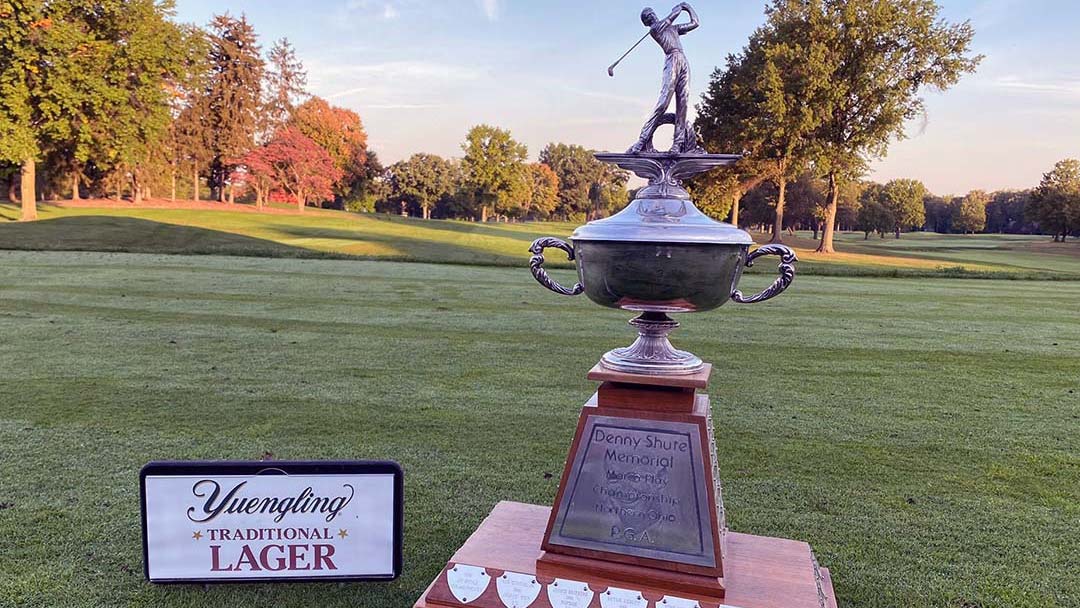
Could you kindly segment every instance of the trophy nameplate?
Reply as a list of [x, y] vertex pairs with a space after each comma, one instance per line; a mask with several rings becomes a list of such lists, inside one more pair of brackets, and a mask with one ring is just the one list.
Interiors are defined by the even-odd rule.
[[717, 566], [709, 498], [710, 487], [702, 458], [701, 431], [698, 425], [684, 422], [589, 415], [585, 423], [578, 446], [548, 541], [552, 544], [649, 559], [669, 561], [711, 568]]

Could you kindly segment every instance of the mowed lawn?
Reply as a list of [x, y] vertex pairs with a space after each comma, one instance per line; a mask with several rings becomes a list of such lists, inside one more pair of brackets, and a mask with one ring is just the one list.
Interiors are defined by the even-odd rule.
[[[606, 349], [630, 342], [629, 314], [543, 291], [524, 269], [359, 261], [10, 251], [0, 253], [0, 606], [407, 607], [498, 500], [551, 504], [580, 406], [596, 388], [584, 374]], [[800, 277], [784, 296], [761, 305], [728, 305], [709, 314], [685, 315], [673, 341], [715, 363], [711, 386], [729, 522], [734, 530], [808, 540], [831, 571], [842, 607], [1077, 607], [1080, 592], [1080, 282]], [[391, 458], [406, 470], [405, 573], [394, 583], [154, 587], [142, 580], [137, 471], [149, 459], [302, 459]], [[747, 288], [761, 287], [768, 276], [746, 277]]]
[[[311, 209], [300, 215], [287, 209], [272, 213], [254, 213], [249, 205], [166, 209], [103, 201], [108, 207], [40, 205], [41, 221], [26, 223], [14, 221], [20, 215], [16, 207], [0, 203], [0, 249], [205, 254], [307, 258], [352, 258], [480, 265], [524, 266], [528, 259], [527, 246], [538, 236], [568, 237], [577, 224], [561, 222], [493, 223], [419, 219], [381, 214], [358, 214]], [[1080, 242], [1054, 243], [1047, 236], [905, 234], [902, 239], [863, 239], [862, 233], [842, 233], [837, 236], [838, 253], [826, 256], [814, 252], [817, 244], [808, 231], [786, 236], [786, 242], [797, 250], [803, 274], [842, 276], [966, 277], [1080, 279]], [[552, 266], [570, 266], [562, 254], [554, 251], [547, 262]], [[756, 272], [771, 272], [776, 265], [756, 266]], [[766, 242], [770, 235], [754, 233], [759, 242]]]

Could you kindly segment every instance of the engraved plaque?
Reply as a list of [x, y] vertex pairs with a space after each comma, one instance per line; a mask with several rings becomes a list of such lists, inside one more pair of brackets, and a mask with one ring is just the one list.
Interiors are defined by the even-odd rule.
[[586, 583], [565, 579], [556, 579], [547, 586], [548, 602], [555, 608], [588, 608], [595, 594]]
[[549, 539], [552, 544], [715, 568], [716, 560], [708, 493], [712, 490], [706, 480], [699, 426], [691, 423], [590, 415], [586, 420]]
[[484, 568], [461, 564], [457, 564], [446, 572], [449, 590], [460, 603], [469, 603], [482, 595], [489, 583], [490, 577]]
[[496, 580], [497, 592], [501, 601], [506, 608], [526, 608], [534, 602], [543, 588], [536, 580], [534, 575], [510, 572], [506, 572]]
[[601, 608], [646, 608], [648, 602], [639, 591], [628, 589], [624, 589], [611, 587], [600, 595], [600, 600]]

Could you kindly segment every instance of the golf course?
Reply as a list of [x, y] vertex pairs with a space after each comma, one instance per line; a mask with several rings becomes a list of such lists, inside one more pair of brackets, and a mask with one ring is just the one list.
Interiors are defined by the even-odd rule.
[[[19, 223], [15, 206], [0, 207], [0, 606], [410, 606], [498, 500], [551, 505], [581, 405], [596, 388], [584, 375], [606, 349], [630, 343], [629, 313], [549, 293], [529, 276], [527, 246], [537, 235], [567, 236], [573, 223], [469, 223], [311, 210], [301, 214], [171, 209], [41, 206], [39, 222]], [[1080, 245], [1043, 236], [906, 234], [900, 239], [838, 234], [836, 256], [816, 256], [809, 232], [787, 238], [802, 260], [794, 283], [782, 298], [752, 306], [729, 304], [708, 314], [684, 315], [671, 340], [714, 364], [710, 388], [729, 525], [733, 531], [807, 540], [830, 570], [841, 607], [1062, 608], [1080, 606], [1080, 300]], [[153, 460], [393, 459], [406, 471], [404, 573], [394, 583], [156, 586], [143, 581], [137, 471]], [[743, 281], [744, 292], [770, 283], [775, 266], [762, 262]], [[553, 264], [555, 279], [572, 282], [570, 266]]]

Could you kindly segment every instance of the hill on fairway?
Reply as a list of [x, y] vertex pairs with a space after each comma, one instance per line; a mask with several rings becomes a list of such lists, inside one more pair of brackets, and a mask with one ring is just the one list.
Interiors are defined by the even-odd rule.
[[[302, 214], [280, 208], [271, 213], [256, 213], [251, 206], [200, 203], [190, 208], [161, 201], [156, 204], [180, 208], [160, 208], [107, 201], [74, 205], [40, 205], [41, 221], [17, 223], [18, 209], [10, 205], [0, 205], [0, 249], [244, 255], [266, 257], [355, 258], [442, 263], [515, 266], [527, 265], [529, 242], [540, 236], [567, 237], [577, 224], [549, 222], [537, 223], [481, 223], [443, 220], [425, 220], [378, 214], [359, 214], [311, 209]], [[1053, 243], [1043, 236], [906, 234], [902, 239], [869, 239], [850, 233], [838, 235], [838, 254], [823, 256], [814, 252], [816, 244], [806, 232], [785, 239], [799, 253], [799, 273], [853, 276], [979, 276], [1011, 278], [1080, 278], [1080, 243]], [[570, 266], [560, 254], [554, 251], [547, 262], [552, 266]], [[773, 265], [759, 264], [755, 272], [773, 272]]]

